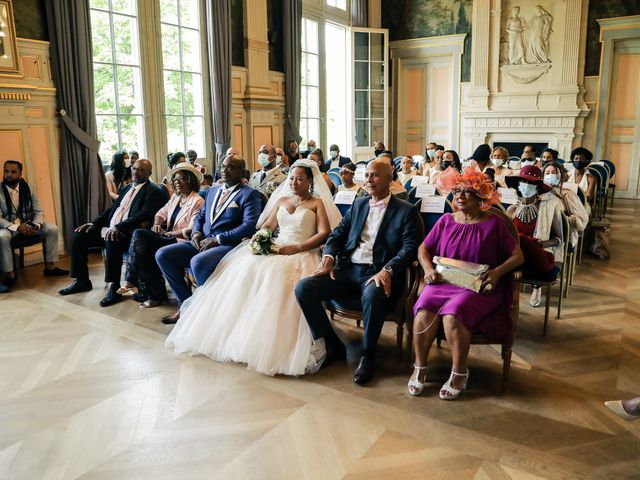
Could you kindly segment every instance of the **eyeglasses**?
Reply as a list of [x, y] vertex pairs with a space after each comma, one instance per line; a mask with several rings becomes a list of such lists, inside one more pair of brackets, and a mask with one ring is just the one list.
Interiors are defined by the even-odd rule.
[[478, 193], [474, 190], [461, 187], [455, 187], [452, 191], [455, 196], [467, 196], [465, 197], [474, 196]]

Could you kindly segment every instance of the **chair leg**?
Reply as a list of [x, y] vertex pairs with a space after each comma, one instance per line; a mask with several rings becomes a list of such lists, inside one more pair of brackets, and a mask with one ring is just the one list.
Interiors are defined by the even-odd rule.
[[406, 332], [406, 338], [407, 348], [406, 353], [407, 363], [410, 367], [413, 362], [412, 360], [413, 354], [413, 344], [412, 346], [413, 336], [412, 329], [407, 327]]
[[358, 328], [360, 328], [361, 324], [361, 320], [359, 318], [356, 322]]
[[562, 293], [562, 287], [563, 289], [562, 280], [561, 282], [560, 289], [558, 293], [558, 299], [557, 314], [556, 318], [559, 319], [560, 319], [562, 307], [563, 298]]
[[24, 268], [24, 247], [20, 247], [19, 250], [19, 268], [22, 269]]
[[549, 314], [550, 305], [550, 301], [551, 285], [546, 286], [546, 295], [545, 310], [545, 314], [543, 328], [543, 336], [546, 336], [547, 326]]
[[566, 258], [561, 268], [560, 275], [560, 282], [558, 296], [558, 319], [559, 317], [559, 313], [562, 300], [565, 283], [564, 279], [565, 275], [566, 265]]
[[403, 327], [403, 323], [397, 323], [396, 336], [396, 346], [397, 356], [400, 361], [402, 359]]

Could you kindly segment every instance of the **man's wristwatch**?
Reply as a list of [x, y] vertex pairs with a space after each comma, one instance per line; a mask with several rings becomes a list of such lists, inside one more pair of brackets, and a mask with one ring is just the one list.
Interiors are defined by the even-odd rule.
[[388, 272], [390, 276], [393, 276], [393, 270], [390, 266], [386, 265], [382, 268], [382, 271]]

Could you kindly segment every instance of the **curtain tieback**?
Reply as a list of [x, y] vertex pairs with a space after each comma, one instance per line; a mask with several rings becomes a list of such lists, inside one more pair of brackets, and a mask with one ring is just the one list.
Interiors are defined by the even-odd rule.
[[73, 134], [76, 139], [86, 147], [91, 150], [97, 152], [99, 151], [100, 143], [98, 140], [92, 137], [88, 134], [72, 119], [67, 114], [66, 110], [59, 108], [58, 112], [68, 130]]

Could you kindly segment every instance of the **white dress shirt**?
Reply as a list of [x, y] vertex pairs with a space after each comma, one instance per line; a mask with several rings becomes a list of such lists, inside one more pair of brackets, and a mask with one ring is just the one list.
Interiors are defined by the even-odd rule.
[[[9, 186], [5, 184], [8, 189], [12, 206], [12, 213], [17, 217], [13, 221], [13, 225], [8, 227], [9, 230], [15, 232], [20, 224], [20, 220], [17, 216], [18, 208], [19, 210], [19, 184], [16, 185], [15, 188]], [[10, 221], [10, 219], [6, 219]]]
[[131, 189], [126, 195], [123, 199], [118, 208], [114, 213], [111, 219], [110, 223], [110, 227], [114, 227], [119, 223], [129, 218], [130, 209], [135, 197], [140, 190], [148, 182], [144, 182], [144, 183], [137, 185], [134, 184]]
[[340, 168], [340, 163], [341, 157], [339, 154], [335, 159], [331, 161], [330, 168], [331, 169], [336, 168]]
[[360, 239], [360, 244], [354, 251], [351, 256], [352, 263], [357, 264], [373, 264], [373, 249], [376, 238], [387, 207], [392, 195], [389, 195], [381, 201], [385, 202], [383, 208], [377, 207], [370, 207], [369, 212], [364, 224]]

